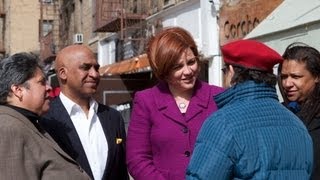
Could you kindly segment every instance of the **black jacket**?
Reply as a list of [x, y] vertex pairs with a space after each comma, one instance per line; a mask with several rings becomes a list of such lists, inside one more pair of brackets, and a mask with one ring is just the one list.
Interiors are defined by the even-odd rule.
[[[313, 165], [313, 169], [310, 180], [319, 180], [320, 178], [320, 117], [316, 117], [318, 118], [314, 118], [310, 123], [306, 123], [302, 120], [306, 126], [311, 137], [313, 141], [313, 155], [314, 155], [313, 159], [314, 159]], [[288, 109], [294, 113], [301, 119], [298, 114], [300, 110], [299, 104], [292, 102], [288, 104], [283, 103]]]
[[313, 119], [307, 126], [307, 128], [311, 137], [312, 137], [313, 143], [314, 158], [313, 171], [311, 177], [312, 180], [319, 180], [320, 178], [320, 117]]
[[[99, 103], [97, 114], [99, 118], [105, 134], [108, 144], [108, 156], [105, 171], [103, 176], [103, 180], [128, 180], [129, 178], [127, 171], [125, 160], [125, 144], [126, 136], [124, 126], [124, 122], [120, 113], [117, 111], [109, 107]], [[68, 114], [59, 97], [57, 97], [51, 102], [49, 111], [43, 118], [40, 123], [43, 127], [54, 139], [64, 151], [70, 155], [73, 159], [77, 161], [80, 165], [87, 173], [93, 180], [93, 175], [90, 166], [78, 135], [76, 130]], [[115, 141], [117, 138], [121, 138], [122, 142], [120, 143]]]

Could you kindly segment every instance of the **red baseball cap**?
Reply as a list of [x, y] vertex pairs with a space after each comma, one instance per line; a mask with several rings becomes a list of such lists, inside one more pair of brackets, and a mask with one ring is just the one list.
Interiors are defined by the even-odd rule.
[[225, 45], [221, 48], [223, 58], [225, 63], [233, 65], [239, 65], [251, 69], [266, 71], [272, 74], [274, 65], [283, 62], [283, 57], [274, 50], [262, 43], [258, 41], [254, 40], [239, 40], [232, 42]]

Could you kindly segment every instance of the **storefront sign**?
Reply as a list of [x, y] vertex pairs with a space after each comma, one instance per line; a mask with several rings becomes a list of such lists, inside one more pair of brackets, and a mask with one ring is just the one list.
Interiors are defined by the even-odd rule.
[[283, 0], [267, 0], [269, 1], [263, 0], [222, 0], [222, 6], [220, 10], [220, 18], [219, 22], [220, 30], [220, 45], [222, 45], [233, 40], [240, 39], [244, 37], [250, 32], [271, 13], [276, 7], [280, 5]]

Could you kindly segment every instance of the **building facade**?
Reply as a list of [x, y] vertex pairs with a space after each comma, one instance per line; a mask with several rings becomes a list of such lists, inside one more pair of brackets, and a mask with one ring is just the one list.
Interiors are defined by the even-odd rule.
[[17, 1], [4, 0], [0, 1], [1, 13], [1, 46], [1, 57], [19, 52], [24, 51], [39, 53], [40, 48], [39, 43], [39, 27], [40, 11], [39, 2], [35, 1], [31, 1], [25, 0]]
[[[89, 46], [96, 55], [100, 66], [101, 84], [96, 97], [100, 102], [113, 106], [125, 114], [129, 114], [133, 97], [135, 92], [154, 85], [156, 81], [152, 73], [145, 53], [146, 43], [149, 37], [165, 27], [174, 26], [180, 26], [188, 30], [194, 38], [199, 48], [200, 52], [204, 57], [200, 78], [212, 84], [222, 86], [222, 74], [220, 70], [223, 66], [220, 54], [220, 46], [236, 39], [248, 38], [262, 40], [281, 52], [286, 44], [292, 41], [301, 40], [309, 41], [313, 45], [317, 45], [317, 38], [310, 38], [318, 33], [319, 8], [311, 8], [318, 5], [316, 0], [311, 0], [306, 10], [299, 1], [289, 0], [272, 0], [268, 1], [258, 0], [253, 1], [249, 0], [86, 0], [50, 0], [30, 1], [24, 0], [18, 1], [0, 0], [0, 55], [4, 56], [21, 51], [29, 51], [39, 54], [40, 58], [46, 65], [52, 85], [57, 87], [57, 82], [52, 68], [56, 54], [61, 48], [71, 44], [84, 44]], [[289, 8], [293, 6], [302, 9], [297, 12]], [[297, 32], [299, 38], [293, 38]], [[288, 12], [295, 13], [290, 16]]]

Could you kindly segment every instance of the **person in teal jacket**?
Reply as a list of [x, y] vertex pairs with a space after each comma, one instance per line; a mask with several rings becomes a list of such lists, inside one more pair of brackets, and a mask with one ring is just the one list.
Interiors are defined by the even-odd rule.
[[239, 179], [295, 179], [300, 180], [309, 179], [312, 171], [313, 155], [312, 140], [305, 126], [297, 117], [278, 101], [275, 85], [276, 85], [276, 77], [273, 73], [273, 66], [283, 61], [282, 57], [272, 49], [260, 42], [252, 40], [239, 40], [225, 45], [221, 48], [225, 64], [224, 73], [225, 80], [224, 84], [228, 89], [214, 98], [218, 106], [219, 110], [210, 116], [204, 123], [197, 138], [194, 151], [187, 169], [186, 180], [197, 179], [208, 180]]

